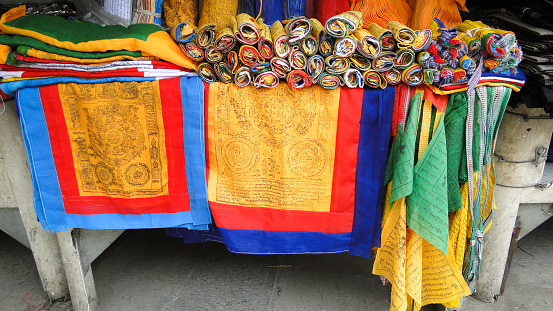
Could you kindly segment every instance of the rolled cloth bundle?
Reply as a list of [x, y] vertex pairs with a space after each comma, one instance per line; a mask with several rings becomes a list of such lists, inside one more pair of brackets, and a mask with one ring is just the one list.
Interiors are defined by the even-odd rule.
[[191, 41], [194, 39], [198, 22], [198, 1], [194, 0], [165, 0], [163, 3], [163, 9], [164, 17], [167, 27], [169, 27], [171, 36], [179, 43], [186, 43]]
[[392, 31], [395, 40], [398, 48], [411, 48], [415, 40], [415, 34], [413, 30], [406, 26], [396, 21], [390, 21], [386, 26], [386, 28]]
[[290, 64], [293, 69], [305, 70], [307, 65], [307, 59], [306, 55], [302, 52], [301, 52], [297, 46], [294, 46], [290, 54], [288, 59]]
[[319, 20], [312, 18], [311, 17], [310, 21], [312, 25], [312, 33], [313, 37], [317, 40], [319, 53], [324, 57], [331, 55], [333, 51], [333, 38], [327, 34], [324, 27]]
[[217, 75], [220, 81], [226, 83], [231, 83], [233, 82], [233, 78], [232, 74], [227, 66], [225, 62], [220, 62], [214, 65], [215, 72]]
[[215, 30], [217, 27], [215, 24], [211, 23], [202, 26], [198, 28], [195, 38], [196, 43], [200, 48], [205, 49], [213, 43], [215, 39]]
[[464, 42], [467, 47], [468, 51], [468, 55], [472, 56], [481, 51], [481, 41], [478, 39], [470, 35], [465, 32], [461, 32], [463, 33], [460, 33], [460, 39]]
[[402, 70], [408, 68], [415, 60], [415, 54], [413, 50], [409, 49], [402, 49], [396, 52], [397, 56], [397, 57], [394, 63], [394, 67], [395, 67]]
[[363, 77], [366, 85], [373, 88], [379, 88], [379, 87], [383, 89], [387, 87], [387, 81], [375, 70], [372, 69], [368, 70], [363, 73]]
[[339, 77], [339, 76], [325, 72], [324, 72], [320, 75], [319, 79], [318, 84], [322, 87], [326, 89], [334, 89], [340, 86], [341, 85], [341, 81]]
[[211, 65], [207, 63], [200, 63], [197, 70], [199, 76], [201, 80], [207, 83], [213, 83], [217, 81], [217, 75], [215, 71]]
[[307, 56], [312, 56], [316, 54], [318, 50], [318, 45], [317, 41], [313, 36], [309, 35], [304, 38], [300, 43], [300, 50]]
[[435, 83], [438, 84], [440, 80], [440, 72], [439, 70], [430, 68], [428, 69], [424, 68], [426, 69], [423, 69], [424, 83], [427, 85], [431, 85]]
[[254, 47], [249, 45], [241, 45], [240, 49], [238, 54], [239, 58], [244, 65], [250, 67], [256, 64], [260, 63], [265, 62], [265, 60], [261, 55], [258, 50]]
[[301, 17], [296, 17], [287, 22], [285, 28], [286, 32], [289, 37], [289, 44], [293, 45], [300, 42], [304, 38], [310, 34], [312, 28], [310, 20], [303, 16], [299, 16]]
[[261, 55], [266, 59], [271, 59], [274, 55], [274, 48], [273, 41], [271, 35], [270, 27], [264, 23], [262, 23], [264, 22], [260, 20], [259, 19], [258, 24], [260, 27], [260, 38], [258, 44], [258, 49]]
[[396, 43], [394, 37], [394, 36], [391, 30], [384, 28], [375, 23], [373, 23], [368, 26], [367, 30], [374, 36], [378, 39], [381, 47], [382, 51], [392, 50], [396, 48]]
[[401, 80], [405, 83], [411, 86], [421, 85], [424, 81], [423, 68], [418, 64], [413, 64], [408, 68], [404, 70], [403, 69]]
[[286, 58], [290, 54], [291, 50], [289, 42], [289, 38], [281, 22], [277, 20], [271, 27], [271, 36], [273, 40], [274, 44], [274, 51], [276, 56], [282, 58]]
[[235, 50], [230, 50], [226, 55], [226, 62], [227, 66], [231, 71], [234, 75], [238, 69], [240, 65], [240, 60], [238, 54]]
[[248, 85], [252, 82], [251, 75], [248, 67], [240, 67], [236, 72], [234, 76], [234, 83], [240, 87], [244, 87]]
[[301, 70], [291, 70], [293, 71], [289, 72], [286, 79], [288, 84], [291, 88], [295, 90], [300, 89], [311, 86], [312, 84], [312, 78], [305, 72]]
[[338, 38], [343, 38], [350, 35], [357, 29], [362, 27], [363, 25], [362, 13], [358, 11], [347, 11], [335, 16], [329, 18], [325, 24], [325, 29], [328, 34], [333, 37]]
[[271, 64], [272, 71], [280, 78], [286, 78], [288, 71], [289, 73], [292, 69], [289, 62], [286, 59], [277, 57], [273, 57], [270, 62]]
[[374, 59], [372, 64], [372, 68], [379, 72], [383, 72], [388, 70], [394, 66], [396, 58], [397, 58], [397, 54], [393, 52], [388, 52], [384, 53], [381, 53], [378, 57]]
[[377, 57], [381, 53], [382, 49], [379, 40], [371, 34], [368, 30], [364, 29], [357, 29], [353, 34], [357, 40], [356, 45], [359, 52], [366, 57], [373, 58]]
[[190, 42], [183, 44], [179, 44], [180, 49], [189, 57], [193, 60], [198, 62], [203, 60], [205, 55], [203, 49], [198, 46], [195, 42]]
[[422, 51], [423, 50], [427, 48], [430, 43], [432, 39], [432, 31], [429, 29], [422, 29], [424, 30], [419, 30], [415, 31], [415, 39], [411, 48], [416, 52]]
[[357, 87], [362, 88], [364, 87], [364, 78], [361, 72], [360, 71], [356, 69], [350, 68], [343, 75], [343, 76], [346, 86], [353, 88]]
[[277, 75], [274, 72], [270, 71], [266, 71], [256, 76], [254, 80], [254, 87], [258, 88], [263, 87], [272, 88], [276, 87], [279, 83], [279, 79]]
[[388, 85], [395, 85], [401, 82], [402, 78], [402, 72], [395, 68], [391, 68], [391, 69], [385, 72], [381, 73], [383, 77], [387, 82]]
[[349, 60], [346, 58], [338, 57], [334, 55], [331, 55], [325, 59], [325, 67], [327, 72], [331, 74], [340, 75], [346, 72], [350, 67]]
[[215, 48], [214, 46], [209, 46], [205, 51], [205, 58], [208, 62], [213, 63], [217, 63], [223, 60], [223, 53]]
[[265, 63], [256, 64], [250, 68], [250, 72], [255, 76], [259, 74], [264, 72], [272, 70], [271, 65], [269, 62], [265, 62]]
[[236, 42], [236, 40], [233, 33], [232, 29], [230, 26], [222, 29], [217, 32], [216, 37], [214, 44], [216, 49], [224, 53], [229, 51], [235, 46]]
[[334, 54], [339, 57], [348, 57], [354, 53], [357, 47], [357, 43], [355, 39], [351, 36], [350, 36], [342, 38], [336, 39], [335, 38]]
[[229, 20], [235, 36], [238, 41], [244, 44], [253, 45], [257, 43], [260, 39], [260, 35], [259, 30], [254, 18], [247, 14], [242, 13], [238, 15], [231, 17]]
[[306, 71], [309, 76], [313, 79], [313, 83], [316, 83], [318, 78], [324, 70], [325, 66], [324, 58], [320, 55], [313, 55], [308, 59], [307, 64], [307, 69]]
[[350, 68], [351, 67], [355, 68], [361, 71], [363, 71], [367, 70], [371, 68], [371, 60], [368, 58], [358, 53], [355, 53], [349, 57], [350, 64]]

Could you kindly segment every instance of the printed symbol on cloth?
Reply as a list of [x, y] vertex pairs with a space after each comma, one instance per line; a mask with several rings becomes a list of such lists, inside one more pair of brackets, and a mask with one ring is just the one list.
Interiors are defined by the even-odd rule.
[[128, 167], [125, 173], [125, 178], [128, 183], [134, 186], [141, 186], [145, 184], [150, 178], [150, 171], [147, 165], [143, 163], [134, 163]]
[[96, 176], [101, 183], [105, 185], [109, 185], [113, 183], [115, 180], [115, 178], [113, 170], [102, 163], [97, 164], [94, 169]]
[[134, 158], [139, 157], [141, 152], [146, 149], [145, 144], [144, 130], [136, 114], [136, 108], [130, 105], [122, 105], [117, 104], [110, 106], [95, 107], [94, 113], [88, 113], [88, 109], [83, 109], [87, 112], [88, 126], [88, 132], [90, 136], [90, 146], [96, 155], [112, 166], [121, 166], [131, 162]]
[[247, 173], [253, 168], [256, 163], [256, 155], [259, 151], [256, 151], [254, 145], [250, 142], [242, 139], [238, 139], [229, 142], [221, 148], [221, 155], [226, 167], [230, 168], [233, 172], [238, 173]]
[[300, 141], [293, 144], [289, 150], [287, 156], [287, 164], [292, 172], [297, 175], [308, 178], [316, 177], [324, 171], [326, 167], [327, 158], [326, 151], [323, 145], [316, 141], [310, 140], [305, 141]]

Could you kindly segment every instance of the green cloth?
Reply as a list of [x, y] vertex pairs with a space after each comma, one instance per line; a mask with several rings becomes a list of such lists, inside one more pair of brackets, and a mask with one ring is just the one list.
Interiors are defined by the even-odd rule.
[[[465, 143], [465, 126], [467, 114], [467, 97], [465, 92], [461, 92], [450, 95], [445, 113], [444, 122], [447, 147], [447, 172], [448, 194], [448, 211], [453, 212], [459, 210], [462, 206], [462, 198], [460, 192], [460, 183], [462, 183], [467, 179], [460, 179], [462, 166], [466, 169], [466, 164], [462, 164], [463, 158], [466, 162], [466, 156], [464, 156], [466, 148]], [[466, 171], [464, 175], [466, 176]]]

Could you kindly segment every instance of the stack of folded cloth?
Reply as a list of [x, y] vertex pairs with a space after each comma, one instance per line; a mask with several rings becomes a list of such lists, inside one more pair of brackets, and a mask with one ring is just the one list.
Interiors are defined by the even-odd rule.
[[328, 89], [344, 86], [352, 88], [366, 85], [376, 88], [383, 88], [403, 81], [411, 85], [423, 83], [422, 68], [415, 61], [417, 53], [427, 47], [432, 36], [431, 30], [414, 31], [400, 23], [394, 21], [381, 28], [378, 24], [363, 25], [361, 11], [347, 11], [328, 19], [324, 25], [316, 19], [302, 16], [285, 21], [275, 21], [270, 27], [261, 19], [256, 19], [245, 13], [230, 18], [230, 26], [220, 29], [213, 27], [196, 31], [194, 39], [180, 45], [187, 55], [199, 63], [197, 70], [200, 77], [204, 82], [210, 83], [215, 82], [234, 83], [242, 87], [252, 84], [256, 87], [275, 87], [281, 79], [286, 81], [291, 88], [298, 89], [317, 84]]
[[474, 11], [470, 17], [480, 19], [488, 25], [511, 31], [515, 34], [524, 53], [524, 59], [519, 63], [519, 68], [527, 76], [527, 82], [520, 92], [514, 93], [511, 99], [511, 104], [525, 103], [529, 108], [543, 108], [550, 113], [553, 109], [553, 5], [550, 1], [540, 0], [534, 0], [526, 1], [522, 4], [511, 0], [502, 1], [500, 7], [496, 4], [491, 4]]
[[448, 28], [436, 17], [429, 27], [435, 34], [430, 44], [423, 53], [418, 54], [417, 62], [424, 68], [424, 82], [428, 85], [434, 85], [443, 88], [466, 86], [472, 78], [476, 79], [475, 84], [482, 80], [482, 73], [487, 77], [493, 76], [495, 80], [505, 76], [516, 77], [515, 81], [519, 86], [523, 84], [517, 72], [517, 67], [522, 59], [522, 51], [516, 40], [514, 33], [491, 27], [481, 22], [466, 20], [458, 26], [453, 28]]
[[25, 6], [20, 6], [5, 13], [0, 22], [0, 67], [1, 89], [7, 93], [13, 93], [16, 89], [30, 84], [37, 85], [43, 83], [73, 82], [88, 83], [130, 80], [135, 81], [148, 81], [194, 74], [195, 64], [179, 48], [170, 35], [159, 26], [151, 24], [138, 24], [127, 27], [117, 26], [103, 26], [93, 23], [68, 20], [58, 16], [27, 14]]

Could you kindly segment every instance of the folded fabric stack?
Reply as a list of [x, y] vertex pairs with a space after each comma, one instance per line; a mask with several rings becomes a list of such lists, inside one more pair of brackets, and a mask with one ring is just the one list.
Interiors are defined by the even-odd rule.
[[518, 44], [515, 36], [512, 32], [493, 28], [486, 25], [481, 22], [465, 21], [455, 28], [448, 28], [436, 17], [429, 28], [434, 32], [434, 36], [430, 44], [425, 50], [417, 56], [417, 61], [423, 68], [425, 84], [439, 87], [442, 91], [434, 90], [441, 92], [452, 90], [466, 89], [469, 85], [474, 86], [485, 83], [512, 83], [514, 87], [520, 88], [524, 83], [524, 75], [517, 75], [517, 67], [522, 59], [522, 51]]
[[56, 16], [25, 14], [25, 6], [20, 6], [4, 14], [0, 26], [0, 76], [4, 92], [13, 94], [17, 89], [26, 85], [37, 85], [50, 84], [54, 81], [73, 81], [83, 83], [92, 83], [100, 78], [106, 81], [150, 81], [194, 74], [195, 65], [179, 48], [172, 38], [160, 26], [149, 24], [138, 24], [127, 27], [117, 26], [102, 26], [94, 23], [69, 20]]
[[515, 34], [524, 53], [524, 59], [519, 63], [519, 68], [527, 76], [527, 82], [519, 93], [514, 93], [512, 97], [512, 104], [524, 103], [530, 108], [544, 108], [549, 114], [553, 109], [553, 5], [550, 1], [539, 0], [525, 1], [523, 5], [518, 2], [508, 0], [501, 3], [501, 5], [489, 4], [471, 14], [469, 18], [480, 19], [488, 25], [511, 31]]

